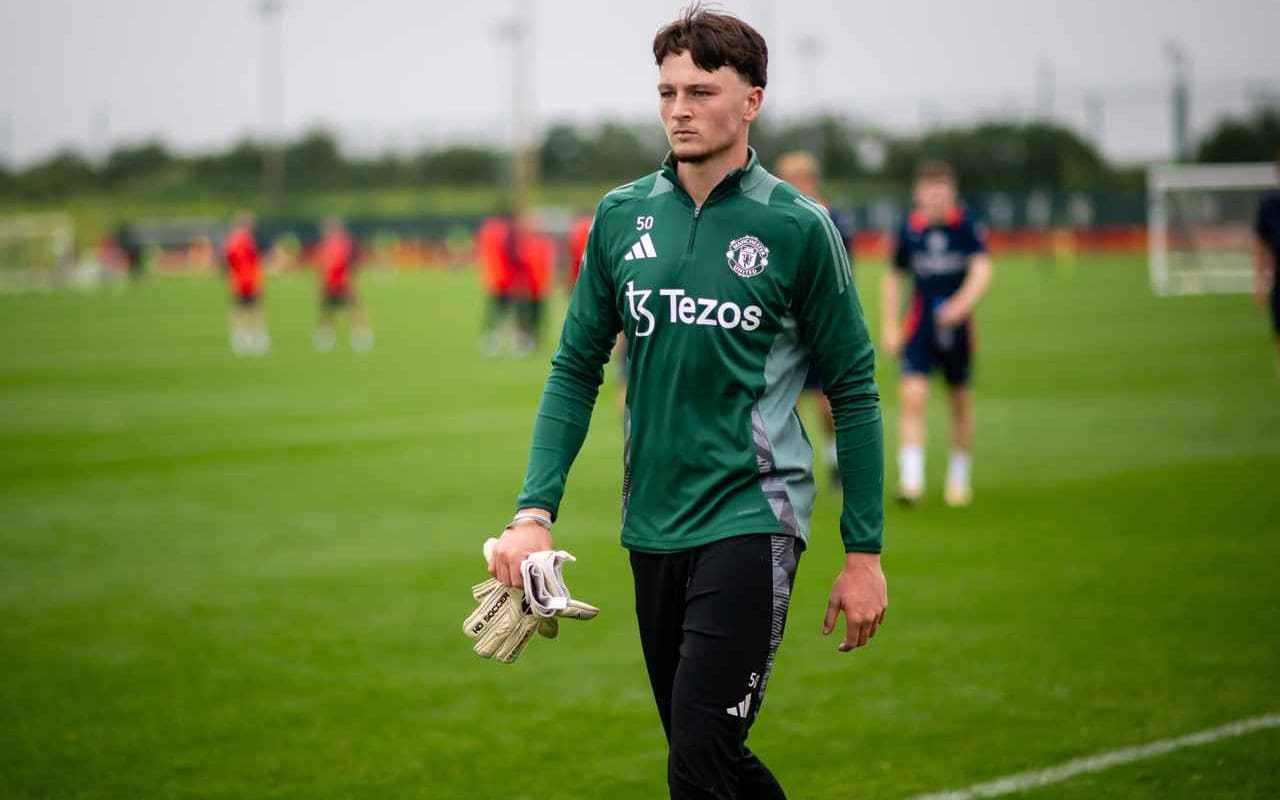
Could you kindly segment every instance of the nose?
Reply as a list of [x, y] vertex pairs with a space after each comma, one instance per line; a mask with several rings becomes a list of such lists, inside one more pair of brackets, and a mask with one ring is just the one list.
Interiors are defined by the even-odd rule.
[[690, 119], [692, 115], [691, 110], [691, 105], [683, 92], [677, 92], [676, 97], [673, 103], [671, 114], [673, 119], [684, 120]]

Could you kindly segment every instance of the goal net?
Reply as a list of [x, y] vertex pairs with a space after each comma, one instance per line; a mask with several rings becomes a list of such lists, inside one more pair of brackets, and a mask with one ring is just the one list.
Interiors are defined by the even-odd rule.
[[74, 249], [73, 223], [69, 215], [61, 213], [44, 213], [0, 216], [0, 292], [8, 293], [50, 289], [62, 282], [73, 267]]
[[1160, 295], [1173, 295], [1251, 291], [1252, 283], [1253, 222], [1262, 194], [1278, 187], [1276, 164], [1161, 165], [1148, 171], [1148, 207], [1149, 269], [1153, 290]]

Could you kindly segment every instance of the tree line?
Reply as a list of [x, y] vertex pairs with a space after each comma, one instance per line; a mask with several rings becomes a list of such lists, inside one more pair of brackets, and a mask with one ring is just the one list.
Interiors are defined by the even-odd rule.
[[[1141, 188], [1141, 170], [1110, 164], [1093, 144], [1066, 127], [1047, 122], [987, 122], [972, 126], [937, 129], [914, 138], [855, 128], [835, 116], [774, 124], [758, 122], [752, 132], [752, 142], [767, 165], [786, 150], [805, 149], [818, 155], [828, 179], [840, 181], [872, 180], [905, 187], [921, 159], [940, 158], [954, 165], [966, 189], [977, 191], [1026, 187], [1060, 190], [1088, 188]], [[18, 201], [56, 201], [87, 192], [132, 190], [147, 193], [244, 193], [262, 190], [265, 152], [260, 144], [246, 138], [221, 151], [189, 155], [176, 153], [157, 140], [116, 148], [98, 162], [69, 149], [19, 171], [0, 166], [0, 198]], [[343, 153], [335, 136], [324, 130], [313, 130], [284, 145], [282, 192], [426, 186], [489, 186], [505, 182], [511, 161], [502, 149], [484, 145], [453, 145], [414, 153], [359, 157]], [[666, 150], [661, 131], [652, 126], [607, 122], [589, 129], [565, 124], [549, 125], [540, 143], [537, 160], [540, 179], [549, 184], [615, 184], [651, 170]], [[1280, 142], [1280, 108], [1268, 108], [1246, 117], [1224, 119], [1199, 142], [1195, 160], [1207, 162], [1267, 161], [1276, 157]]]

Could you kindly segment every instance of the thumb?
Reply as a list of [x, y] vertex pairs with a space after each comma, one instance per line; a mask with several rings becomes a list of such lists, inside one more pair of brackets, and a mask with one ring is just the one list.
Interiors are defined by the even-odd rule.
[[837, 620], [839, 609], [839, 605], [834, 594], [828, 600], [827, 608], [823, 623], [822, 630], [823, 635], [828, 635], [833, 630]]

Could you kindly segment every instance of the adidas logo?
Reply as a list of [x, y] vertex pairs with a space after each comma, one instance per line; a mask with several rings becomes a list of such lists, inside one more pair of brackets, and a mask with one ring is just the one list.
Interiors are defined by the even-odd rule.
[[726, 709], [727, 713], [731, 716], [742, 718], [747, 718], [751, 704], [751, 694], [749, 691], [739, 703]]
[[624, 261], [641, 260], [648, 258], [655, 258], [657, 254], [652, 241], [650, 234], [646, 232], [642, 236], [638, 242], [634, 243], [631, 249], [624, 257]]

